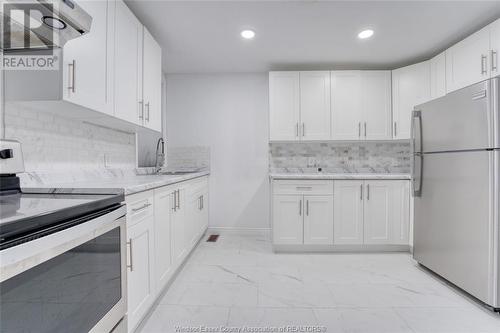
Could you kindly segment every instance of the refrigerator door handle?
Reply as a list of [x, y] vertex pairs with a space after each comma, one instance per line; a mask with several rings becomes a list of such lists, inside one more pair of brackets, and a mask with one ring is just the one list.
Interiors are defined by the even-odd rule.
[[[423, 154], [416, 153], [418, 154], [413, 154], [412, 179], [413, 196], [416, 197], [421, 197], [422, 192], [423, 174], [424, 158]], [[417, 166], [418, 163], [418, 168]]]
[[[412, 124], [411, 128], [412, 136], [412, 179], [413, 197], [420, 197], [422, 192], [423, 172], [423, 160], [422, 119], [422, 114], [420, 110], [414, 110], [412, 114]], [[417, 159], [419, 163], [419, 167], [417, 169]]]

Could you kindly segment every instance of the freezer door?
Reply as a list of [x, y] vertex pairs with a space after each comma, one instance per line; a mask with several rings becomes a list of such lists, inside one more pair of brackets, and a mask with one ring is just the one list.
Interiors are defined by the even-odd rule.
[[[412, 132], [414, 140], [422, 140], [421, 146], [424, 152], [434, 152], [498, 148], [498, 110], [497, 106], [498, 84], [498, 79], [491, 79], [451, 93], [443, 97], [415, 107], [415, 110], [421, 111], [421, 119], [413, 117], [414, 126], [419, 126], [415, 122], [421, 120], [421, 127]], [[420, 147], [419, 142], [415, 142], [417, 151]], [[421, 138], [417, 137], [421, 132]]]
[[498, 250], [495, 250], [498, 230], [498, 188], [498, 157], [499, 151], [472, 151], [447, 153], [425, 154], [422, 180], [421, 197], [415, 197], [414, 246], [414, 258], [420, 263], [481, 300], [493, 306], [498, 306], [496, 269], [498, 262]]

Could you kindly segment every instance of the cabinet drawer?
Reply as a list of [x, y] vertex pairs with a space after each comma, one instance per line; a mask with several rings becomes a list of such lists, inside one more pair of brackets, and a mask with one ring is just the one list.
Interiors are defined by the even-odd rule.
[[127, 210], [127, 222], [129, 226], [130, 226], [144, 219], [153, 215], [154, 211], [154, 205], [153, 207], [154, 199], [154, 191], [147, 191], [133, 195], [126, 198]]
[[328, 195], [333, 194], [333, 180], [274, 180], [273, 183], [273, 194], [292, 194], [315, 195]]

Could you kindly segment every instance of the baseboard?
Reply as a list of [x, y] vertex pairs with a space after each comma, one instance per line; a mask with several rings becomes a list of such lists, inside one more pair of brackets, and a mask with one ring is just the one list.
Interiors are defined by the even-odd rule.
[[207, 231], [207, 233], [212, 234], [232, 234], [253, 235], [270, 235], [271, 229], [269, 228], [247, 228], [227, 227], [209, 227]]
[[410, 249], [408, 245], [278, 245], [274, 244], [273, 247], [274, 252], [281, 253], [279, 252], [300, 253], [310, 252], [323, 253], [341, 252], [354, 253], [384, 252], [409, 252]]

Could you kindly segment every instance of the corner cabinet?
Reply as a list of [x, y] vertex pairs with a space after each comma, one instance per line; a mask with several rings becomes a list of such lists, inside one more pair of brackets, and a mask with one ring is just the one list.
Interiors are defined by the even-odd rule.
[[115, 53], [114, 48], [114, 35], [115, 1], [94, 1], [86, 0], [77, 2], [82, 8], [92, 16], [92, 28], [91, 32], [81, 37], [68, 41], [63, 48], [62, 89], [63, 100], [97, 111], [113, 115], [113, 82]]
[[392, 87], [393, 121], [393, 139], [410, 139], [411, 117], [414, 106], [430, 100], [431, 91], [430, 80], [430, 62], [427, 61], [397, 69], [392, 72]]
[[276, 249], [300, 249], [337, 250], [349, 245], [349, 249], [366, 249], [372, 246], [387, 246], [391, 249], [409, 249], [410, 199], [410, 185], [408, 180], [272, 180], [272, 225], [273, 243]]

